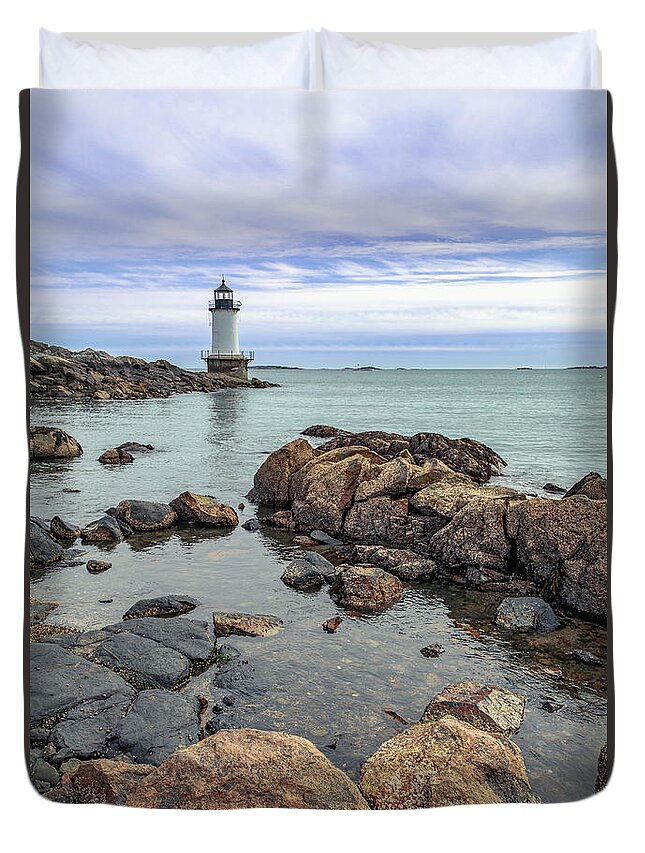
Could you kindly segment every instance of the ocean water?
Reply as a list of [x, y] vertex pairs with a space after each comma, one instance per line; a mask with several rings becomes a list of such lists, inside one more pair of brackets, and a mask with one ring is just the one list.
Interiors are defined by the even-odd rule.
[[[193, 614], [205, 619], [213, 609], [271, 613], [285, 620], [285, 630], [271, 638], [230, 638], [245, 662], [244, 677], [236, 687], [236, 714], [243, 725], [293, 732], [311, 739], [332, 761], [356, 778], [362, 761], [402, 727], [385, 710], [415, 721], [435, 694], [453, 680], [481, 680], [507, 686], [527, 696], [526, 718], [516, 740], [523, 750], [533, 788], [546, 801], [574, 800], [592, 794], [598, 753], [606, 737], [605, 670], [574, 664], [568, 653], [572, 644], [605, 655], [606, 635], [601, 628], [571, 619], [550, 639], [513, 638], [495, 631], [490, 622], [500, 598], [437, 584], [410, 589], [398, 604], [378, 616], [346, 618], [335, 636], [321, 631], [322, 621], [341, 612], [326, 593], [297, 593], [280, 582], [281, 569], [299, 550], [281, 533], [249, 533], [240, 527], [226, 535], [195, 529], [136, 537], [111, 549], [112, 570], [91, 576], [83, 566], [43, 570], [32, 577], [32, 596], [60, 603], [49, 621], [85, 629], [115, 622], [136, 599], [168, 593], [191, 593], [203, 603]], [[65, 462], [38, 462], [31, 465], [31, 513], [47, 518], [57, 514], [82, 526], [125, 498], [168, 501], [185, 489], [211, 494], [236, 507], [251, 487], [253, 475], [267, 454], [313, 423], [327, 423], [353, 430], [379, 429], [407, 434], [425, 430], [475, 438], [493, 447], [509, 464], [499, 482], [539, 494], [547, 480], [568, 487], [591, 469], [606, 473], [606, 370], [518, 371], [419, 371], [261, 370], [255, 374], [282, 387], [175, 396], [166, 400], [35, 403], [31, 423], [60, 426], [82, 442], [84, 456]], [[133, 464], [114, 468], [97, 463], [100, 452], [128, 440], [154, 444], [157, 451], [137, 457]], [[436, 659], [422, 658], [418, 649], [432, 642], [442, 643], [447, 653]], [[86, 558], [106, 553], [88, 545]], [[256, 513], [247, 503], [242, 522]]]

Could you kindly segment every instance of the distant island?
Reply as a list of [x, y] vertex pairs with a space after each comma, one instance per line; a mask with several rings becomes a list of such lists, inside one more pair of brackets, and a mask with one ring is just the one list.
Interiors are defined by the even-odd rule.
[[570, 370], [606, 370], [608, 366], [604, 365], [604, 366], [591, 365], [589, 366], [577, 366], [567, 367], [563, 369]]
[[341, 370], [352, 371], [374, 371], [382, 369], [374, 366], [359, 366], [355, 367], [345, 367]]
[[254, 365], [250, 368], [253, 370], [301, 370], [304, 368], [294, 366], [272, 365]]

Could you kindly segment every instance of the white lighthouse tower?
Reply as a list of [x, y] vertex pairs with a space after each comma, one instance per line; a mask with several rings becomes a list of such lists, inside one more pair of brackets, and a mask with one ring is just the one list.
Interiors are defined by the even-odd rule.
[[244, 352], [240, 350], [238, 327], [238, 317], [243, 303], [234, 299], [234, 292], [226, 283], [224, 276], [222, 276], [221, 284], [214, 292], [214, 298], [209, 301], [208, 309], [210, 314], [212, 330], [212, 345], [210, 350], [201, 351], [201, 358], [207, 362], [207, 368], [209, 373], [219, 372], [232, 374], [243, 378], [248, 378], [248, 365], [254, 356], [254, 352]]

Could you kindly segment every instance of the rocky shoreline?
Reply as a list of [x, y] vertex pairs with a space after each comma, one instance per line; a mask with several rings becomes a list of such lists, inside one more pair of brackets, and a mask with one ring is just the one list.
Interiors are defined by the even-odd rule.
[[130, 356], [113, 356], [103, 351], [87, 349], [78, 352], [36, 341], [30, 341], [30, 368], [29, 387], [31, 396], [58, 400], [67, 399], [120, 400], [165, 398], [174, 394], [215, 391], [228, 388], [257, 388], [278, 387], [274, 384], [254, 378], [247, 380], [229, 375], [188, 371], [161, 359], [150, 362]]
[[[522, 753], [513, 739], [522, 726], [526, 698], [499, 685], [478, 682], [474, 671], [443, 687], [412, 723], [386, 710], [403, 728], [365, 759], [355, 782], [308, 740], [291, 734], [245, 727], [236, 720], [235, 707], [245, 696], [234, 689], [246, 664], [229, 638], [252, 636], [254, 645], [290, 628], [274, 615], [211, 610], [208, 618], [196, 619], [190, 614], [201, 603], [190, 595], [172, 594], [132, 602], [119, 621], [88, 632], [46, 623], [56, 603], [30, 601], [30, 775], [37, 790], [54, 801], [70, 803], [110, 803], [149, 808], [201, 809], [275, 807], [330, 809], [407, 809], [471, 803], [541, 802], [531, 785]], [[259, 505], [258, 516], [241, 525], [248, 530], [285, 533], [301, 552], [283, 568], [282, 582], [296, 593], [325, 591], [348, 618], [377, 613], [400, 601], [409, 587], [437, 580], [499, 596], [493, 623], [498, 632], [539, 637], [559, 631], [568, 612], [600, 624], [606, 619], [607, 573], [606, 533], [607, 481], [591, 472], [562, 495], [545, 500], [488, 482], [507, 465], [497, 453], [479, 442], [426, 433], [409, 436], [373, 431], [355, 434], [323, 424], [303, 431], [326, 442], [317, 447], [300, 438], [269, 454], [256, 473], [249, 499]], [[30, 519], [30, 561], [34, 570], [85, 563], [74, 541], [112, 548], [126, 539], [183, 526], [232, 530], [240, 521], [236, 511], [211, 496], [186, 491], [166, 503], [125, 499], [82, 528], [56, 515], [49, 521]], [[83, 452], [73, 437], [53, 428], [35, 428], [29, 450], [33, 459], [67, 459]], [[571, 654], [588, 667], [602, 664], [589, 650], [575, 649]], [[344, 632], [341, 615], [319, 624], [321, 633]], [[437, 658], [447, 650], [437, 643], [419, 649], [422, 657]], [[89, 572], [108, 571], [112, 564], [94, 559], [85, 564]], [[606, 783], [605, 766], [600, 758], [598, 788]]]

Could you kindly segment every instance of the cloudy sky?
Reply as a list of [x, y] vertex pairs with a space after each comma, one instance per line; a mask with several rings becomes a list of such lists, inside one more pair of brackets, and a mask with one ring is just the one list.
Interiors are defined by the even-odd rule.
[[307, 366], [510, 367], [605, 363], [605, 187], [606, 179], [605, 98], [603, 92], [343, 93], [63, 92], [35, 90], [31, 94], [32, 246], [32, 337], [76, 349], [88, 346], [198, 367], [200, 349], [211, 345], [206, 303], [223, 272], [243, 303], [240, 326], [242, 348], [255, 350], [257, 362]]

